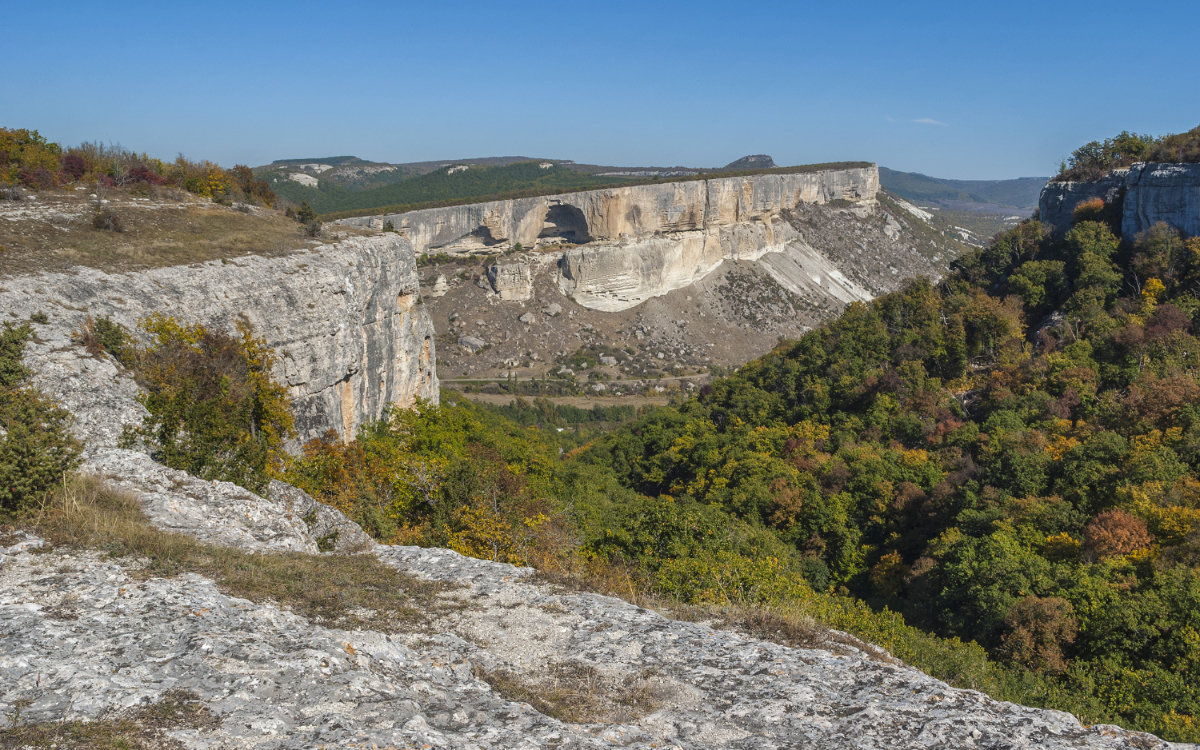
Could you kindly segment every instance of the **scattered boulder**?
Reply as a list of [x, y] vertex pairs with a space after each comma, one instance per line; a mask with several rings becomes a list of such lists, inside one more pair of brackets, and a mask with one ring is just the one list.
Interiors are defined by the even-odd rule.
[[465, 335], [459, 337], [458, 344], [469, 352], [473, 354], [478, 352], [488, 345], [484, 340], [474, 336]]
[[492, 265], [487, 270], [487, 278], [492, 290], [504, 301], [526, 301], [533, 297], [532, 269], [530, 265], [522, 262], [514, 263]]

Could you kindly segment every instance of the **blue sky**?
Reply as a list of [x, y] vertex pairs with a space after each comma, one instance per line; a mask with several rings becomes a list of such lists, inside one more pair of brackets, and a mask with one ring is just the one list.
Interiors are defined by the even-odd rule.
[[719, 166], [748, 153], [770, 153], [780, 165], [857, 159], [944, 177], [987, 179], [1050, 174], [1076, 145], [1125, 130], [1158, 134], [1186, 130], [1200, 124], [1200, 3], [1189, 1], [1108, 2], [743, 2], [495, 2], [117, 2], [6, 3], [0, 77], [0, 126], [34, 128], [64, 145], [89, 140], [115, 143], [167, 159], [176, 156], [255, 165], [281, 158], [351, 154], [384, 162], [492, 155], [528, 155], [606, 164]]

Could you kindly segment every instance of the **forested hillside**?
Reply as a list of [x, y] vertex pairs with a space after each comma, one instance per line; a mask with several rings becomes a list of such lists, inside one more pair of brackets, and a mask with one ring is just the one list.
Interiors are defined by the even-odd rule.
[[1026, 222], [962, 263], [961, 270], [937, 287], [922, 282], [868, 305], [853, 305], [836, 321], [717, 382], [697, 400], [659, 412], [599, 442], [589, 460], [616, 468], [623, 483], [643, 494], [690, 498], [772, 532], [803, 556], [808, 581], [817, 589], [831, 587], [903, 613], [908, 622], [932, 632], [979, 642], [996, 658], [1052, 678], [1061, 688], [1134, 725], [1171, 735], [1193, 737], [1200, 692], [1200, 391], [1197, 379], [1200, 239], [1186, 239], [1164, 224], [1123, 248], [1097, 205], [1083, 207], [1064, 241], [1052, 241], [1037, 222]]
[[538, 162], [523, 162], [500, 166], [451, 166], [420, 175], [406, 175], [390, 184], [366, 189], [345, 186], [323, 176], [318, 179], [316, 187], [308, 187], [274, 172], [266, 177], [278, 194], [296, 203], [306, 202], [318, 212], [333, 218], [365, 211], [380, 213], [447, 203], [482, 201], [520, 196], [598, 187], [629, 182], [625, 179], [586, 174], [558, 164], [542, 168]]
[[930, 205], [943, 208], [990, 213], [1005, 211], [1026, 217], [1036, 208], [1039, 194], [1046, 181], [1046, 177], [1026, 177], [1004, 180], [959, 180], [930, 177], [921, 173], [904, 172], [880, 167], [880, 181], [885, 189], [919, 205]]

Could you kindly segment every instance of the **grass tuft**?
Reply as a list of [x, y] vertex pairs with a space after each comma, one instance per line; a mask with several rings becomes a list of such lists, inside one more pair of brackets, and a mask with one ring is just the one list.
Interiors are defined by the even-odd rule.
[[498, 694], [511, 701], [526, 703], [542, 714], [569, 723], [622, 723], [634, 721], [658, 709], [662, 702], [662, 689], [656, 685], [652, 672], [630, 677], [607, 676], [594, 667], [576, 662], [550, 664], [545, 673], [536, 679], [504, 670], [486, 670], [476, 665], [474, 676], [490, 685]]
[[19, 716], [9, 717], [12, 726], [0, 730], [0, 748], [87, 748], [91, 750], [156, 750], [183, 748], [182, 744], [166, 736], [166, 732], [181, 729], [201, 729], [213, 727], [219, 723], [195, 695], [185, 691], [170, 691], [158, 702], [128, 711], [115, 713], [94, 721], [44, 722], [20, 725]]

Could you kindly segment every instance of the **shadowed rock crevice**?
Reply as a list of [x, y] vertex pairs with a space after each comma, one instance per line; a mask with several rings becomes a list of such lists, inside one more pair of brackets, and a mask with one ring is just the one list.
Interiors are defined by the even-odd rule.
[[580, 244], [590, 242], [592, 238], [590, 234], [586, 218], [580, 209], [566, 203], [560, 203], [549, 206], [539, 238], [561, 238], [571, 243]]

